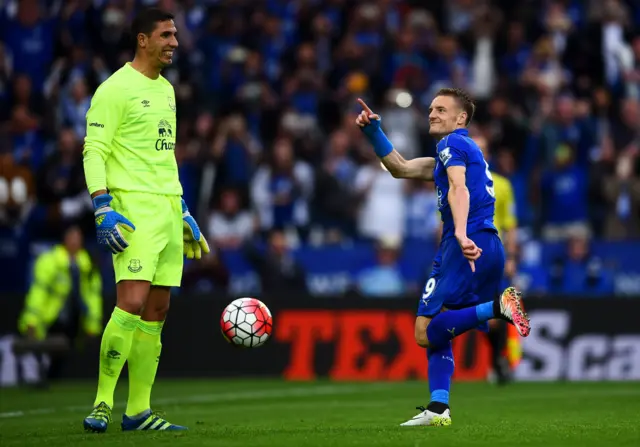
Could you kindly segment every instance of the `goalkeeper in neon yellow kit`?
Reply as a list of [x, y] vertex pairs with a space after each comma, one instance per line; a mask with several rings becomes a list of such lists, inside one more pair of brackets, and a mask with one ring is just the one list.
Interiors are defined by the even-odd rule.
[[98, 388], [93, 411], [84, 421], [84, 429], [103, 433], [110, 423], [115, 387], [124, 363], [128, 361], [129, 383], [129, 397], [121, 426], [123, 430], [183, 430], [187, 428], [169, 422], [150, 410], [150, 396], [161, 352], [161, 332], [170, 301], [170, 287], [180, 286], [183, 267], [183, 254], [190, 258], [200, 258], [202, 252], [210, 252], [207, 243], [181, 197], [182, 193], [174, 151], [176, 135], [176, 107], [174, 90], [171, 84], [159, 74], [161, 70], [172, 62], [173, 53], [178, 45], [173, 15], [154, 8], [142, 11], [133, 21], [132, 31], [136, 41], [136, 54], [133, 61], [124, 65], [97, 89], [87, 115], [87, 132], [84, 151], [85, 180], [94, 202], [98, 243], [112, 252], [117, 286], [117, 304], [102, 335]]

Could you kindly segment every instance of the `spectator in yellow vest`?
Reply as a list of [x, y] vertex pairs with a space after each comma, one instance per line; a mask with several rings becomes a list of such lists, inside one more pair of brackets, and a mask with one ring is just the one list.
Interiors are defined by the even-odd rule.
[[[99, 270], [92, 260], [89, 254], [83, 247], [83, 235], [78, 226], [71, 226], [65, 231], [63, 243], [41, 254], [35, 262], [33, 278], [18, 325], [19, 332], [31, 342], [43, 342], [53, 335], [64, 335], [70, 344], [79, 340], [82, 333], [93, 338], [101, 334], [102, 327], [102, 284]], [[53, 358], [49, 370], [49, 378], [55, 378], [64, 362], [64, 358]]]

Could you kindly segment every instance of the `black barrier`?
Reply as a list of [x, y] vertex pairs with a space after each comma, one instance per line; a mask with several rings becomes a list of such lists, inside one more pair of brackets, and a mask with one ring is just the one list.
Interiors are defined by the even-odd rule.
[[[264, 346], [254, 349], [235, 348], [224, 340], [219, 330], [220, 314], [231, 298], [204, 296], [181, 296], [173, 300], [163, 335], [163, 346], [159, 377], [209, 377], [276, 376], [294, 380], [308, 380], [318, 377], [327, 377], [337, 380], [404, 380], [412, 378], [426, 378], [426, 360], [424, 351], [413, 342], [414, 299], [389, 299], [282, 297], [275, 299], [262, 298], [274, 316], [274, 331], [271, 340]], [[516, 372], [517, 379], [526, 380], [640, 380], [640, 299], [595, 299], [528, 298], [526, 302], [533, 326], [531, 336], [523, 340], [524, 357]], [[455, 339], [456, 380], [484, 380], [489, 369], [489, 351], [484, 335], [474, 330]], [[99, 339], [95, 339], [70, 360], [65, 369], [65, 376], [71, 378], [91, 378], [96, 377]], [[6, 298], [0, 321], [2, 333], [10, 332], [20, 308], [20, 300]], [[3, 349], [0, 361], [0, 371], [6, 371], [7, 350]], [[105, 303], [105, 317], [110, 316], [113, 302]]]

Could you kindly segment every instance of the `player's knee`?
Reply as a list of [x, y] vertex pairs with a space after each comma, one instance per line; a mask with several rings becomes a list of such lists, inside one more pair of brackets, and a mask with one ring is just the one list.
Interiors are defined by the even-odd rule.
[[427, 349], [429, 346], [428, 340], [426, 334], [415, 334], [415, 338], [416, 342], [420, 347]]
[[145, 308], [143, 312], [143, 319], [147, 321], [164, 321], [168, 313], [170, 307], [169, 302], [158, 303], [156, 302], [149, 302]]
[[171, 289], [168, 287], [152, 286], [149, 293], [149, 296], [142, 314], [142, 319], [146, 321], [164, 321], [169, 310], [170, 302], [170, 293]]
[[122, 281], [117, 284], [117, 307], [129, 313], [137, 315], [141, 315], [146, 303], [149, 290], [149, 283], [141, 281]]
[[137, 315], [141, 315], [144, 308], [145, 300], [141, 297], [127, 296], [129, 297], [118, 297], [117, 303], [117, 307], [131, 314]]
[[427, 317], [418, 316], [416, 319], [414, 336], [417, 344], [421, 347], [428, 348], [429, 346], [427, 335], [427, 328], [429, 323], [431, 319]]

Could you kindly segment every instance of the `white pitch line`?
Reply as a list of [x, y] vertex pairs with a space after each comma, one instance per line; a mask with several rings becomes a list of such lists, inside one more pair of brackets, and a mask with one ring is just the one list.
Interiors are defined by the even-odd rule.
[[[248, 391], [192, 395], [179, 397], [154, 399], [154, 404], [165, 405], [188, 403], [207, 403], [224, 402], [242, 400], [265, 399], [283, 397], [306, 397], [320, 395], [354, 394], [363, 391], [368, 391], [374, 388], [384, 388], [392, 386], [392, 382], [388, 384], [382, 383], [367, 384], [343, 386], [335, 385], [326, 385], [315, 387], [303, 387]], [[0, 413], [0, 419], [23, 417], [50, 414], [61, 411], [73, 412], [87, 410], [91, 410], [90, 406], [84, 405], [75, 405], [56, 408], [45, 408], [29, 410], [19, 410]]]

